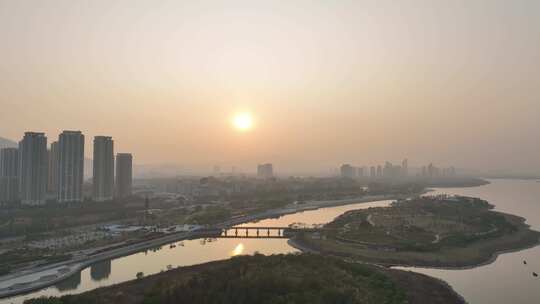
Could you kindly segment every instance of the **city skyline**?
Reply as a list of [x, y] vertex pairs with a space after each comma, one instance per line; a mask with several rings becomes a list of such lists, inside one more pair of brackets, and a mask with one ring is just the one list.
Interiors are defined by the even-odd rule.
[[[285, 177], [293, 175], [290, 170], [282, 168], [275, 173], [273, 163], [258, 163], [255, 168], [249, 168], [245, 170], [240, 170], [235, 166], [231, 166], [230, 171], [226, 170], [222, 171], [220, 165], [214, 165], [211, 169], [207, 168], [200, 171], [195, 171], [188, 169], [180, 169], [174, 174], [175, 167], [165, 173], [156, 173], [156, 168], [150, 167], [153, 174], [149, 175], [145, 174], [142, 164], [135, 171], [138, 175], [133, 172], [134, 166], [131, 153], [115, 153], [113, 137], [100, 135], [94, 137], [93, 152], [93, 158], [84, 157], [82, 165], [76, 165], [85, 169], [82, 181], [92, 180], [93, 190], [93, 198], [99, 201], [112, 199], [117, 191], [114, 186], [118, 179], [115, 173], [119, 171], [114, 159], [119, 157], [128, 157], [131, 169], [129, 176], [139, 178], [172, 177], [186, 175], [218, 176], [223, 175], [241, 175], [256, 176], [264, 178], [277, 177]], [[315, 175], [313, 170], [306, 175], [321, 176], [366, 177], [378, 177], [394, 175], [408, 176], [410, 168], [413, 172], [412, 176], [428, 176], [425, 172], [428, 167], [432, 167], [443, 175], [455, 175], [457, 169], [453, 165], [436, 167], [430, 161], [429, 166], [417, 163], [416, 166], [409, 167], [409, 158], [404, 158], [399, 165], [395, 166], [389, 161], [382, 162], [385, 166], [371, 162], [360, 166], [356, 165], [346, 164], [340, 166], [336, 164], [325, 171], [320, 171]], [[47, 155], [47, 192], [54, 193], [61, 191], [58, 182], [60, 171], [58, 167], [59, 155], [58, 140], [48, 144]], [[64, 131], [58, 136], [75, 135], [82, 136], [82, 146], [78, 150], [84, 150], [85, 135], [80, 131]], [[460, 174], [473, 175], [469, 170], [459, 170]], [[388, 174], [389, 170], [397, 170], [398, 174]], [[348, 172], [344, 174], [343, 167], [347, 167]], [[111, 160], [99, 160], [105, 157]], [[77, 193], [77, 200], [82, 200]], [[10, 150], [10, 148], [2, 148], [1, 150]], [[56, 193], [57, 198], [62, 197]], [[34, 132], [25, 132], [30, 133], [42, 134]], [[305, 175], [295, 172], [300, 176]], [[90, 162], [90, 166], [84, 164]]]
[[[133, 168], [133, 157], [131, 153], [115, 153], [112, 137], [108, 136], [94, 136], [94, 156], [91, 167], [92, 171], [92, 195], [85, 195], [85, 164], [87, 160], [84, 155], [85, 145], [85, 135], [82, 131], [64, 130], [59, 135], [57, 140], [48, 144], [47, 133], [27, 131], [17, 145], [12, 142], [2, 141], [0, 148], [0, 204], [20, 201], [22, 205], [41, 206], [50, 201], [55, 201], [59, 203], [80, 203], [87, 199], [99, 202], [108, 201], [113, 201], [116, 197], [123, 198], [130, 196], [132, 192]], [[121, 160], [121, 164], [115, 166], [115, 157]], [[115, 189], [115, 178], [120, 187]]]
[[[95, 1], [82, 11], [71, 1], [55, 1], [54, 9], [44, 4], [21, 1], [3, 2], [0, 12], [0, 34], [8, 42], [0, 51], [2, 69], [10, 72], [0, 75], [1, 138], [17, 139], [26, 129], [55, 134], [65, 129], [82, 129], [89, 138], [105, 133], [118, 140], [117, 150], [134, 152], [139, 164], [174, 164], [199, 170], [216, 165], [251, 168], [263, 159], [293, 171], [322, 171], [341, 163], [380, 163], [407, 155], [419, 163], [452, 164], [460, 168], [540, 173], [539, 143], [522, 135], [536, 133], [540, 128], [539, 78], [540, 22], [536, 15], [540, 8], [538, 1], [518, 1], [513, 6], [504, 1], [457, 1], [436, 3], [418, 0], [401, 6], [390, 1], [300, 2], [296, 5], [237, 1], [238, 9], [231, 9], [226, 2], [171, 2], [155, 5], [149, 1], [140, 1], [128, 11], [104, 1]], [[239, 131], [231, 122], [235, 114], [250, 112], [251, 131]], [[92, 155], [90, 145], [86, 145], [86, 156]], [[436, 19], [437, 26], [425, 27]]]
[[[258, 175], [260, 162], [255, 163], [242, 166], [220, 162], [220, 165], [207, 166], [205, 163], [199, 166], [180, 166], [180, 164], [162, 163], [133, 163], [134, 171], [138, 173], [139, 177], [173, 177], [179, 175], [200, 175], [239, 174]], [[300, 175], [329, 176], [342, 175], [338, 172], [341, 166], [337, 163], [332, 163], [327, 167], [315, 169], [309, 167], [298, 170], [280, 166], [280, 171], [275, 174], [279, 176]], [[468, 175], [511, 174], [517, 171], [488, 171], [476, 170], [473, 168], [459, 168], [450, 163], [444, 163], [442, 169], [448, 169], [452, 168]], [[362, 170], [365, 176], [371, 176], [371, 168], [375, 168], [376, 175], [382, 175], [383, 166], [380, 165], [393, 162], [386, 159], [382, 161], [366, 161], [362, 167], [353, 166], [354, 169]], [[85, 162], [91, 165], [85, 165], [85, 179], [92, 179], [94, 175], [92, 174], [93, 169], [94, 149], [90, 151], [91, 156], [85, 155]], [[423, 163], [415, 160], [410, 168], [408, 165], [410, 159], [406, 158], [401, 161], [401, 166], [407, 165], [407, 169], [413, 169], [417, 174], [421, 174], [423, 167], [427, 166]], [[58, 142], [51, 142], [49, 151], [52, 151], [54, 145]], [[148, 175], [145, 170], [151, 170], [153, 174]], [[426, 163], [433, 165], [434, 161], [428, 160]], [[377, 167], [380, 167], [381, 174], [377, 173]], [[518, 174], [529, 174], [526, 172], [518, 172]], [[273, 163], [263, 164], [264, 165], [273, 165]], [[127, 154], [125, 153], [117, 153], [114, 155], [121, 154]], [[51, 181], [51, 177], [49, 177], [49, 184]], [[100, 135], [96, 137], [104, 137]], [[225, 168], [230, 168], [222, 171]]]

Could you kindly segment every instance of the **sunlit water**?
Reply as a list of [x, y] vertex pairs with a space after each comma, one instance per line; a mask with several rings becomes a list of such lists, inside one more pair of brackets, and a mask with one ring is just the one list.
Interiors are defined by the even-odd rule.
[[[172, 267], [192, 265], [218, 260], [226, 259], [234, 255], [259, 253], [266, 254], [288, 253], [297, 251], [288, 245], [286, 239], [221, 239], [210, 242], [197, 240], [177, 242], [175, 249], [167, 245], [158, 250], [143, 252], [101, 263], [90, 268], [56, 286], [26, 295], [8, 299], [0, 300], [0, 304], [9, 303], [21, 303], [24, 299], [47, 295], [59, 295], [82, 292], [96, 288], [135, 279], [137, 273], [142, 272], [146, 275], [158, 273]], [[488, 265], [466, 270], [444, 270], [412, 268], [414, 271], [421, 272], [442, 279], [447, 282], [470, 303], [501, 304], [512, 303], [519, 304], [540, 303], [540, 279], [532, 276], [533, 270], [540, 274], [540, 246], [535, 248], [501, 255], [494, 263]], [[540, 230], [540, 184], [535, 181], [505, 180], [492, 180], [490, 185], [471, 188], [458, 188], [436, 189], [435, 193], [457, 194], [483, 198], [495, 205], [497, 210], [523, 216], [534, 229]], [[349, 210], [379, 206], [388, 206], [389, 200], [380, 202], [364, 203], [327, 208], [288, 215], [279, 218], [263, 220], [256, 223], [247, 223], [243, 225], [268, 227], [275, 226], [286, 226], [292, 223], [320, 224], [329, 222], [337, 216]], [[522, 260], [527, 260], [528, 264], [524, 265]]]

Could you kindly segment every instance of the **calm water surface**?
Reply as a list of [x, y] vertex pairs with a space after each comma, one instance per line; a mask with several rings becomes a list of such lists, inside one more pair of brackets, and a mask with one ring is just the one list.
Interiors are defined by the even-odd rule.
[[[296, 252], [294, 248], [290, 247], [284, 239], [220, 239], [209, 242], [202, 240], [196, 240], [177, 242], [175, 248], [167, 246], [100, 263], [84, 270], [79, 274], [55, 286], [28, 295], [0, 300], [0, 304], [9, 303], [21, 303], [24, 299], [47, 295], [61, 295], [82, 292], [96, 288], [135, 279], [136, 274], [140, 271], [147, 275], [164, 271], [169, 267], [193, 265], [216, 260], [226, 259], [234, 255], [260, 253], [267, 254]], [[540, 274], [540, 247], [502, 255], [492, 264], [467, 270], [442, 270], [418, 268], [406, 268], [442, 279], [447, 282], [470, 303], [501, 304], [512, 303], [519, 304], [540, 303], [540, 279], [532, 277], [533, 270]], [[471, 188], [457, 188], [435, 189], [436, 194], [441, 193], [456, 194], [483, 198], [495, 205], [497, 210], [523, 216], [534, 229], [540, 230], [540, 184], [535, 181], [505, 180], [492, 180], [490, 185]], [[320, 224], [329, 222], [337, 216], [349, 210], [379, 206], [387, 206], [391, 201], [382, 201], [327, 208], [288, 215], [275, 219], [269, 219], [244, 225], [271, 226], [286, 226], [292, 223]], [[528, 265], [523, 265], [523, 260], [527, 260]]]

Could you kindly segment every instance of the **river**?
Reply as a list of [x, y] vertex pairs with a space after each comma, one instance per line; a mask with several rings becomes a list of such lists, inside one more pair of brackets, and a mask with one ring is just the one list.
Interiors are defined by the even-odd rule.
[[[147, 275], [161, 272], [173, 267], [192, 265], [229, 258], [234, 255], [259, 253], [266, 254], [289, 253], [298, 251], [289, 246], [286, 239], [221, 239], [209, 241], [199, 239], [173, 243], [176, 247], [166, 246], [99, 263], [82, 271], [63, 282], [51, 287], [25, 295], [0, 300], [0, 304], [21, 303], [26, 299], [42, 296], [58, 296], [66, 294], [78, 293], [134, 279], [139, 271]], [[540, 246], [532, 249], [502, 255], [493, 263], [488, 265], [466, 270], [441, 270], [417, 268], [412, 269], [441, 279], [447, 282], [470, 303], [540, 303], [540, 279], [532, 277], [532, 271], [540, 272]], [[479, 187], [435, 189], [435, 193], [459, 194], [483, 198], [495, 205], [497, 210], [523, 216], [534, 229], [540, 230], [540, 184], [533, 181], [505, 180], [492, 180], [491, 184]], [[349, 210], [379, 206], [389, 206], [390, 200], [326, 208], [287, 215], [274, 219], [269, 219], [243, 225], [272, 226], [286, 226], [292, 223], [320, 224], [328, 222], [337, 216]], [[526, 266], [521, 262], [525, 259], [529, 262]]]

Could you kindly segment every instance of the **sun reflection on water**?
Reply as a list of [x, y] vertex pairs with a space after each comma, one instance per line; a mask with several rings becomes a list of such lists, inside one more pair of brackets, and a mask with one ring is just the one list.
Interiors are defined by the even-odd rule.
[[244, 252], [244, 245], [241, 243], [240, 243], [233, 249], [235, 250], [231, 251], [231, 256], [235, 256], [240, 255]]

